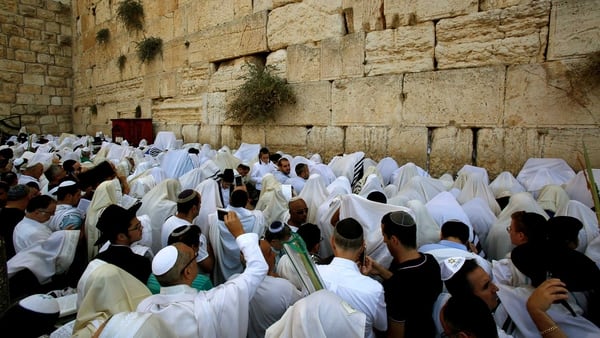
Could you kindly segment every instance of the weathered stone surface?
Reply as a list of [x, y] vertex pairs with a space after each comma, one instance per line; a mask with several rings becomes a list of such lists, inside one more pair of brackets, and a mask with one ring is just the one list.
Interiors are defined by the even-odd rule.
[[438, 177], [445, 173], [455, 174], [466, 164], [471, 163], [472, 147], [472, 133], [471, 129], [464, 129], [452, 127], [447, 127], [443, 128], [436, 128], [433, 132], [431, 147], [429, 173], [434, 177]]
[[333, 79], [351, 77], [362, 77], [364, 73], [364, 51], [365, 37], [363, 32], [340, 37], [324, 39], [321, 43], [321, 63], [320, 76], [322, 80], [326, 80]]
[[275, 124], [279, 125], [324, 126], [330, 124], [331, 120], [331, 108], [332, 104], [331, 95], [331, 84], [327, 81], [321, 81], [317, 82], [311, 82], [291, 85], [296, 97], [296, 104], [281, 106], [276, 114]]
[[300, 44], [288, 46], [287, 50], [288, 56], [287, 78], [290, 83], [313, 81], [317, 81], [321, 78], [320, 74], [321, 66], [321, 48], [320, 43], [309, 43], [305, 44]]
[[274, 67], [273, 74], [278, 76], [283, 79], [287, 79], [287, 56], [288, 54], [286, 49], [281, 49], [271, 53], [267, 57], [265, 65]]
[[363, 31], [367, 32], [385, 29], [384, 10], [384, 0], [343, 0], [342, 5], [345, 17], [346, 23], [348, 27], [348, 33], [353, 33]]
[[500, 9], [520, 5], [527, 5], [538, 0], [480, 0], [479, 6], [481, 11], [485, 11], [495, 9]]
[[543, 144], [544, 130], [524, 128], [504, 128], [504, 142], [503, 144], [505, 152], [504, 159], [504, 170], [509, 171], [515, 176], [517, 175], [522, 168], [525, 162], [530, 158], [535, 158], [544, 157], [540, 147]]
[[559, 127], [580, 125], [578, 126], [600, 125], [600, 86], [598, 86], [598, 79], [590, 75], [591, 67], [597, 67], [597, 63], [588, 64], [583, 58], [574, 60], [550, 62], [538, 65], [519, 65], [509, 67], [507, 72], [504, 123], [505, 127], [522, 126], [532, 127], [543, 126], [552, 126]]
[[237, 88], [243, 84], [245, 80], [244, 80], [243, 76], [247, 75], [246, 63], [261, 65], [261, 61], [258, 57], [252, 56], [247, 57], [243, 57], [220, 63], [218, 69], [211, 75], [209, 83], [209, 91], [225, 91]]
[[195, 142], [199, 139], [200, 125], [196, 124], [191, 124], [193, 125], [184, 125], [181, 130], [182, 136], [184, 143], [191, 143]]
[[[574, 170], [578, 171], [582, 169], [580, 162], [584, 164], [583, 146], [584, 141], [593, 168], [597, 168], [600, 163], [600, 145], [597, 133], [593, 128], [574, 128], [572, 129], [549, 129], [547, 134], [544, 135], [543, 152], [543, 157], [554, 158], [563, 158]], [[581, 162], [577, 161], [579, 156]]]
[[368, 76], [391, 73], [400, 73], [425, 71], [434, 69], [434, 58], [435, 30], [432, 21], [414, 26], [410, 26], [367, 33], [365, 47], [365, 71]]
[[417, 22], [423, 22], [443, 18], [454, 17], [471, 13], [476, 13], [478, 10], [478, 0], [435, 0], [431, 1], [409, 0], [386, 0], [384, 8], [385, 21], [387, 28], [395, 28]]
[[405, 99], [402, 114], [402, 120], [405, 125], [436, 126], [456, 125], [461, 126], [496, 126], [501, 122], [503, 109], [505, 67], [487, 67], [406, 74], [404, 78], [404, 86], [403, 91]]
[[271, 50], [276, 50], [286, 46], [310, 42], [319, 41], [326, 38], [343, 36], [345, 32], [344, 18], [340, 12], [335, 12], [325, 6], [334, 5], [338, 2], [341, 7], [341, 1], [325, 1], [311, 5], [305, 2], [299, 3], [295, 3], [274, 9], [269, 14], [267, 32], [268, 48]]
[[428, 129], [424, 127], [417, 127], [407, 126], [405, 127], [391, 126], [388, 131], [387, 136], [387, 149], [386, 156], [391, 156], [397, 161], [400, 166], [408, 162], [412, 162], [421, 167], [426, 169], [427, 159], [427, 141]]
[[307, 128], [300, 126], [292, 126], [288, 127], [282, 126], [269, 126], [266, 130], [266, 144], [268, 144], [271, 151], [275, 151], [280, 150], [286, 153], [295, 154], [306, 152], [306, 148]]
[[188, 99], [182, 100], [168, 99], [154, 102], [152, 108], [152, 114], [153, 122], [164, 123], [195, 124], [199, 123], [201, 120], [201, 109], [203, 102], [199, 97], [195, 99]]
[[24, 62], [20, 61], [6, 60], [0, 60], [0, 71], [23, 73], [25, 69], [25, 65]]
[[553, 60], [571, 56], [584, 55], [588, 53], [596, 52], [600, 50], [600, 8], [596, 0], [553, 0], [552, 10], [550, 22], [550, 33], [547, 56], [548, 60]]
[[259, 125], [242, 125], [242, 136], [243, 142], [253, 144], [259, 144], [269, 146], [266, 142], [266, 137], [265, 126], [263, 125], [257, 126]]
[[321, 127], [317, 126], [310, 129], [310, 131], [307, 136], [307, 151], [306, 155], [309, 156], [313, 154], [320, 154], [325, 164], [334, 156], [344, 151], [344, 147], [345, 133], [344, 128], [340, 127], [326, 126]]
[[372, 127], [357, 126], [346, 128], [345, 143], [344, 149], [346, 153], [350, 153], [358, 151], [364, 151], [367, 155], [369, 157], [373, 159], [379, 159], [385, 157], [387, 145], [387, 138], [388, 127], [385, 126], [381, 127]]
[[534, 63], [543, 61], [547, 38], [550, 6], [550, 1], [539, 1], [527, 6], [515, 6], [504, 9], [486, 11], [454, 18], [440, 20], [436, 26], [436, 40], [435, 55], [439, 69], [455, 68], [502, 64]]
[[190, 64], [189, 67], [184, 67], [178, 70], [178, 79], [179, 93], [184, 96], [191, 95], [197, 95], [203, 92], [205, 92], [208, 86], [210, 77], [210, 71], [209, 64], [205, 62]]
[[242, 126], [229, 126], [225, 125], [221, 127], [221, 144], [229, 146], [231, 150], [232, 149], [238, 148], [242, 141], [242, 136], [241, 134]]
[[[213, 92], [205, 94], [205, 103], [203, 107], [205, 113], [203, 118], [200, 120], [203, 124], [207, 124], [220, 125], [224, 123], [225, 119], [225, 114], [227, 107], [227, 93], [223, 92]], [[233, 124], [238, 124], [234, 121], [227, 121], [228, 123]]]
[[477, 130], [477, 137], [476, 160], [475, 165], [486, 168], [489, 176], [491, 180], [506, 168], [505, 158], [504, 135], [505, 137], [504, 129], [500, 128], [484, 128]]
[[333, 85], [332, 92], [332, 125], [392, 125], [400, 123], [402, 108], [402, 75], [389, 75], [383, 76], [340, 80], [336, 80]]

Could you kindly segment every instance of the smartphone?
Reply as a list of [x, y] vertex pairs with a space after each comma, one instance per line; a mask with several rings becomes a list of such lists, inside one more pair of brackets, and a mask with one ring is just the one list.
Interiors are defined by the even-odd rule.
[[235, 176], [235, 186], [241, 186], [243, 185], [242, 181], [242, 177], [240, 176]]
[[362, 264], [362, 266], [366, 266], [366, 247], [362, 252], [359, 257], [360, 264]]
[[217, 209], [218, 219], [218, 220], [223, 221], [224, 221], [224, 216], [228, 214], [228, 211], [224, 209]]

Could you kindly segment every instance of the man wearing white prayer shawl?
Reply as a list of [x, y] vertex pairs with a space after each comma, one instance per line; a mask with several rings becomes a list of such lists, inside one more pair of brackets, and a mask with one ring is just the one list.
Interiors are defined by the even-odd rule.
[[466, 203], [474, 198], [478, 197], [481, 198], [487, 202], [490, 209], [496, 216], [500, 213], [501, 209], [492, 191], [489, 187], [487, 180], [481, 173], [476, 172], [467, 175], [466, 180], [459, 194], [456, 199], [461, 205]]
[[282, 318], [266, 330], [265, 338], [324, 338], [331, 337], [360, 338], [364, 337], [365, 331], [366, 315], [354, 308], [334, 293], [328, 290], [319, 290], [304, 298], [298, 301], [286, 311]]
[[264, 175], [262, 182], [263, 186], [257, 203], [255, 209], [262, 211], [265, 218], [265, 223], [270, 224], [275, 221], [286, 221], [288, 214], [288, 200], [283, 193], [281, 184], [271, 173]]
[[198, 291], [190, 286], [198, 272], [196, 264], [189, 264], [190, 260], [194, 259], [195, 254], [191, 248], [181, 243], [163, 248], [155, 257], [151, 268], [162, 286], [160, 294], [151, 296], [142, 301], [136, 309], [140, 312], [149, 312], [157, 314], [167, 323], [178, 323], [172, 326], [178, 337], [236, 337], [243, 338], [247, 336], [249, 303], [259, 285], [268, 271], [268, 267], [258, 245], [258, 235], [250, 233], [245, 233], [242, 224], [234, 211], [230, 211], [224, 218], [226, 227], [235, 238], [246, 260], [246, 268], [240, 275], [233, 278], [221, 286], [205, 291]]
[[183, 149], [176, 150], [171, 150], [165, 153], [164, 153], [164, 158], [162, 159], [160, 167], [164, 170], [167, 177], [176, 179], [180, 177], [189, 171], [194, 169], [194, 166], [190, 158], [189, 158], [187, 150]]
[[461, 205], [463, 210], [470, 220], [473, 230], [478, 237], [481, 243], [486, 243], [488, 233], [491, 227], [497, 220], [496, 215], [490, 210], [489, 205], [486, 201], [478, 197], [476, 197]]
[[327, 190], [326, 186], [324, 182], [319, 174], [312, 174], [307, 181], [302, 191], [298, 196], [304, 200], [306, 204], [308, 209], [308, 213], [306, 217], [306, 222], [311, 223], [317, 223], [318, 221], [317, 215], [319, 206], [321, 206], [326, 200], [329, 194]]
[[[322, 204], [318, 206], [317, 213], [317, 225], [321, 231], [322, 237], [325, 238], [330, 238], [333, 233], [334, 224], [332, 224], [332, 219], [335, 215], [335, 220], [338, 221], [340, 201], [338, 196], [352, 193], [349, 180], [344, 176], [340, 176], [330, 184], [327, 186], [328, 197]], [[323, 241], [319, 248], [319, 255], [323, 260], [333, 256], [333, 251], [331, 245], [328, 241]]]
[[152, 336], [157, 337], [174, 337], [175, 333], [160, 317], [154, 314], [149, 313], [129, 312], [125, 311], [116, 314], [111, 317], [96, 331], [95, 335], [99, 338], [125, 337], [130, 338], [144, 338]]
[[99, 184], [95, 190], [91, 201], [88, 207], [84, 227], [87, 244], [88, 260], [91, 260], [98, 253], [98, 249], [94, 244], [99, 236], [99, 231], [96, 226], [101, 213], [107, 206], [114, 204], [118, 204], [122, 197], [119, 187], [121, 186], [117, 178], [111, 180], [105, 181]]
[[[224, 222], [211, 217], [209, 238], [214, 252], [216, 262], [213, 274], [214, 285], [218, 285], [223, 283], [235, 274], [243, 272], [243, 266], [240, 260], [240, 251], [235, 239], [228, 230]], [[265, 226], [265, 221], [262, 213], [258, 210], [249, 210], [245, 208], [248, 198], [247, 192], [243, 189], [237, 188], [232, 195], [231, 203], [227, 210], [234, 211], [242, 224], [245, 233], [254, 233], [259, 236], [263, 234]]]
[[570, 199], [568, 195], [564, 189], [558, 185], [550, 184], [545, 186], [540, 190], [538, 195], [536, 201], [546, 212], [550, 217], [554, 216], [557, 210], [566, 206]]
[[395, 185], [397, 188], [396, 192], [399, 192], [410, 180], [412, 178], [416, 176], [420, 176], [429, 177], [429, 175], [426, 171], [412, 163], [413, 162], [408, 162], [395, 170], [392, 174], [391, 179], [391, 183]]
[[397, 162], [393, 158], [389, 157], [385, 157], [379, 161], [376, 167], [382, 178], [384, 187], [393, 182], [392, 179], [393, 172], [399, 167]]
[[77, 208], [81, 198], [81, 190], [76, 182], [72, 181], [64, 181], [58, 186], [58, 190], [56, 191], [57, 203], [55, 214], [51, 219], [49, 225], [51, 229], [56, 230], [79, 230], [84, 223], [85, 215], [83, 210]]
[[183, 189], [192, 189], [196, 188], [199, 184], [205, 180], [210, 179], [216, 180], [220, 172], [220, 168], [211, 160], [205, 160], [199, 167], [192, 170], [179, 177], [179, 180]]
[[[572, 179], [562, 185], [565, 190], [568, 194], [570, 198], [581, 202], [591, 208], [594, 206], [593, 200], [591, 192], [588, 188], [587, 177], [586, 179], [587, 174], [583, 171], [579, 171]], [[600, 182], [600, 169], [592, 169], [592, 173], [595, 179], [595, 182]]]
[[210, 228], [212, 223], [211, 216], [212, 214], [216, 214], [217, 209], [223, 207], [219, 192], [219, 183], [213, 179], [206, 179], [196, 186], [194, 190], [200, 194], [201, 204], [199, 213], [194, 220], [194, 224], [200, 227], [201, 231], [209, 237], [210, 237]]
[[16, 225], [13, 234], [12, 240], [16, 253], [26, 249], [37, 242], [43, 241], [49, 238], [53, 231], [49, 226], [48, 222], [53, 215], [56, 209], [56, 201], [47, 195], [41, 195], [32, 198], [27, 205], [25, 217]]
[[555, 216], [569, 216], [577, 218], [578, 220], [582, 222], [583, 226], [579, 233], [577, 251], [581, 252], [585, 252], [588, 245], [590, 243], [599, 235], [599, 229], [598, 220], [594, 211], [582, 203], [576, 200], [569, 200], [567, 204], [557, 210]]
[[532, 193], [535, 199], [540, 189], [549, 184], [553, 184], [560, 185], [567, 182], [575, 176], [575, 173], [565, 160], [557, 158], [529, 158], [525, 163], [516, 178], [526, 189], [527, 191]]

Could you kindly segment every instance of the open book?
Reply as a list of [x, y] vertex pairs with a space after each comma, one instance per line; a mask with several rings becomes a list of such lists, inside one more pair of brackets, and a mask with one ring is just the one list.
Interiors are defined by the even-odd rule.
[[292, 233], [290, 240], [286, 241], [283, 246], [285, 251], [289, 257], [295, 270], [298, 274], [299, 278], [308, 292], [312, 293], [319, 290], [324, 289], [324, 283], [321, 278], [315, 265], [309, 254], [305, 244], [301, 237], [295, 233]]

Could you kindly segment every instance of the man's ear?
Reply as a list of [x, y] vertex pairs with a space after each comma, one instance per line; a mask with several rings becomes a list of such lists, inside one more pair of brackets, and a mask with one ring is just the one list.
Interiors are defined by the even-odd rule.
[[333, 234], [330, 238], [330, 242], [333, 250], [334, 251], [336, 250], [335, 239], [334, 241], [334, 237]]

